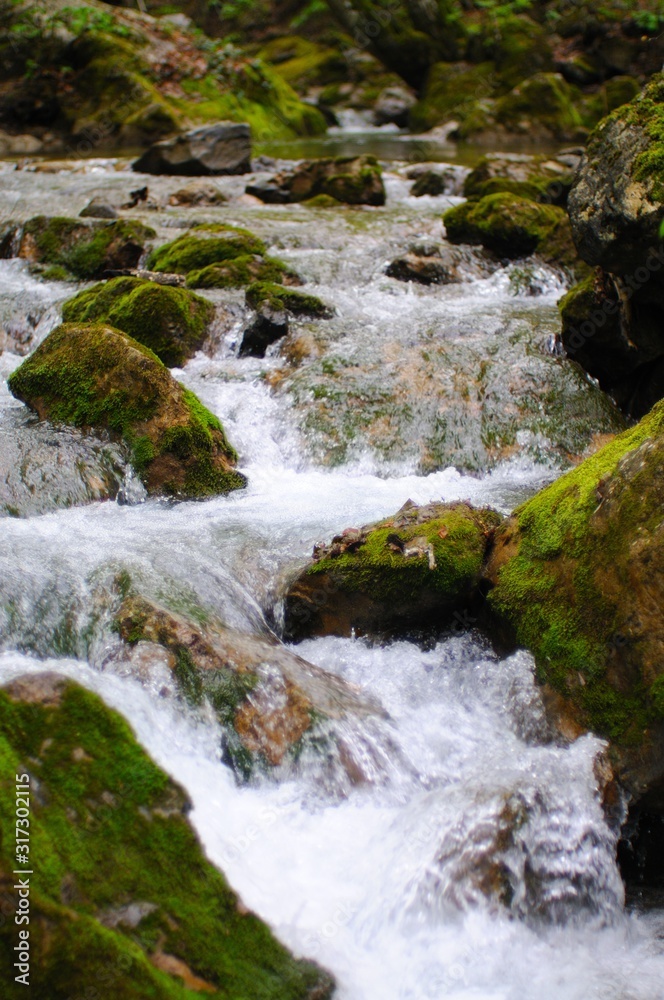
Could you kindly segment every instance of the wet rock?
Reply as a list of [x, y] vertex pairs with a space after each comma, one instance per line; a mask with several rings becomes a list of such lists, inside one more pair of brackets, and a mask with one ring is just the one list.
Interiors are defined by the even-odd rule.
[[616, 775], [631, 795], [664, 812], [664, 630], [662, 622], [664, 539], [664, 403], [659, 403], [638, 425], [623, 433], [522, 506], [496, 533], [486, 575], [492, 587], [488, 603], [502, 630], [500, 634], [535, 653], [539, 680], [544, 683], [549, 711], [563, 731], [572, 736], [589, 729], [610, 741], [610, 759]]
[[[30, 988], [38, 995], [83, 994], [91, 983], [103, 981], [115, 996], [180, 994], [188, 988], [214, 995], [242, 995], [248, 981], [267, 1000], [288, 996], [298, 1000], [329, 1000], [333, 991], [332, 979], [315, 964], [294, 958], [229, 887], [224, 875], [210, 864], [186, 816], [192, 807], [184, 790], [158, 768], [139, 745], [125, 720], [95, 695], [67, 678], [50, 673], [33, 673], [17, 679], [0, 691], [0, 749], [13, 778], [2, 782], [2, 796], [15, 798], [13, 775], [31, 772], [31, 833], [40, 846], [43, 867], [30, 875]], [[0, 848], [0, 899], [8, 908], [15, 896], [11, 871], [15, 861], [5, 840]], [[3, 950], [14, 946], [16, 924], [5, 920], [0, 931]]]
[[71, 275], [86, 279], [102, 277], [107, 271], [137, 267], [147, 242], [157, 234], [151, 229], [135, 221], [95, 222], [89, 224], [65, 217], [38, 216], [27, 221], [22, 229], [17, 255], [29, 262], [60, 270], [62, 276]]
[[415, 197], [430, 196], [434, 197], [450, 193], [450, 178], [445, 174], [439, 171], [430, 170], [421, 174], [411, 187], [410, 194]]
[[61, 310], [64, 323], [106, 323], [126, 333], [151, 350], [169, 367], [182, 367], [204, 343], [215, 314], [215, 306], [207, 300], [184, 288], [179, 288], [153, 281], [144, 281], [137, 277], [118, 277], [85, 290], [67, 301]]
[[623, 106], [602, 121], [593, 134], [568, 200], [573, 237], [583, 261], [601, 268], [591, 286], [590, 280], [574, 289], [561, 305], [563, 312], [562, 342], [570, 357], [579, 361], [617, 400], [629, 415], [641, 417], [664, 393], [664, 293], [660, 276], [664, 260], [661, 249], [660, 228], [664, 219], [664, 191], [659, 164], [662, 155], [661, 124], [664, 120], [664, 80], [658, 76], [634, 102]]
[[203, 185], [199, 186], [192, 185], [179, 189], [170, 195], [168, 201], [169, 205], [177, 207], [197, 207], [216, 206], [225, 203], [228, 199], [224, 194], [212, 185]]
[[319, 195], [327, 195], [341, 202], [355, 205], [364, 204], [380, 206], [385, 204], [385, 194], [380, 167], [374, 156], [328, 158], [304, 161], [293, 168], [282, 171], [271, 177], [257, 180], [247, 186], [246, 192], [269, 204], [281, 204], [306, 201]]
[[274, 307], [268, 302], [259, 304], [254, 316], [244, 331], [239, 349], [239, 356], [247, 356], [264, 357], [269, 346], [286, 336], [289, 331], [288, 313], [280, 306]]
[[328, 306], [315, 296], [300, 293], [269, 282], [255, 282], [248, 287], [245, 296], [247, 305], [255, 311], [256, 315], [246, 329], [239, 350], [240, 356], [249, 355], [263, 357], [269, 345], [289, 334], [288, 316], [310, 316], [320, 318], [328, 318], [333, 314]]
[[162, 140], [152, 145], [132, 166], [135, 171], [153, 174], [196, 176], [248, 173], [251, 169], [251, 138], [249, 125], [235, 122], [221, 122], [214, 125], [197, 128], [172, 138]]
[[498, 268], [498, 262], [479, 252], [467, 248], [459, 249], [431, 244], [420, 244], [411, 248], [408, 253], [396, 259], [389, 264], [385, 273], [389, 276], [402, 281], [414, 281], [421, 284], [451, 284], [487, 276]]
[[575, 99], [574, 91], [561, 75], [556, 73], [538, 73], [521, 82], [508, 94], [497, 101], [495, 109], [495, 121], [509, 132], [548, 137], [564, 141], [582, 140], [587, 133]]
[[448, 239], [453, 243], [470, 244], [480, 244], [500, 257], [515, 259], [536, 253], [548, 262], [565, 267], [572, 267], [577, 259], [567, 216], [564, 210], [556, 206], [539, 204], [528, 199], [509, 193], [499, 193], [483, 197], [478, 201], [468, 201], [447, 211], [443, 217]]
[[124, 440], [131, 450], [132, 462], [150, 494], [193, 498], [225, 493], [244, 486], [246, 481], [234, 468], [236, 457], [217, 418], [202, 405], [196, 396], [173, 379], [168, 370], [150, 350], [120, 331], [102, 324], [64, 324], [53, 331], [28, 359], [9, 377], [8, 384], [11, 392], [39, 415], [41, 420], [106, 430], [114, 437]]
[[468, 168], [460, 165], [422, 162], [409, 167], [405, 171], [405, 177], [415, 182], [411, 188], [410, 194], [415, 196], [444, 194], [454, 196], [462, 196], [465, 179], [469, 172]]
[[227, 751], [238, 772], [247, 775], [254, 766], [277, 766], [293, 754], [302, 740], [324, 719], [339, 719], [348, 716], [360, 717], [380, 713], [378, 706], [364, 699], [343, 681], [292, 653], [274, 639], [240, 633], [210, 621], [201, 626], [140, 596], [131, 595], [125, 599], [116, 617], [116, 625], [121, 637], [128, 643], [147, 642], [158, 644], [172, 654], [174, 675], [182, 692], [196, 704], [208, 700], [228, 732]]
[[434, 503], [420, 507], [410, 501], [394, 517], [357, 529], [349, 529], [334, 538], [330, 544], [315, 546], [313, 561], [290, 586], [285, 598], [285, 634], [290, 639], [299, 639], [316, 635], [393, 634], [415, 626], [434, 625], [442, 629], [454, 612], [471, 607], [476, 596], [488, 547], [494, 531], [502, 517], [491, 509], [476, 510], [464, 503]]
[[490, 154], [484, 157], [466, 177], [463, 190], [464, 195], [470, 199], [500, 192], [508, 192], [537, 201], [561, 206], [565, 206], [575, 171], [581, 160], [582, 150], [574, 149], [553, 157], [506, 153]]
[[119, 215], [117, 209], [104, 198], [93, 198], [84, 208], [79, 214], [82, 217], [88, 217], [102, 219], [117, 219]]
[[121, 445], [74, 428], [59, 426], [54, 427], [38, 421], [18, 406], [3, 410], [0, 420], [0, 515], [22, 517], [37, 515], [68, 507], [116, 497], [121, 490], [127, 469], [127, 453]]
[[380, 126], [387, 124], [394, 124], [401, 128], [406, 128], [409, 122], [410, 110], [416, 102], [415, 96], [409, 91], [402, 87], [388, 87], [380, 93], [373, 109], [373, 120], [375, 125]]
[[224, 262], [214, 263], [188, 273], [186, 281], [188, 287], [197, 289], [228, 288], [244, 287], [254, 282], [280, 282], [286, 285], [300, 285], [301, 281], [298, 275], [284, 262], [275, 257], [245, 254]]

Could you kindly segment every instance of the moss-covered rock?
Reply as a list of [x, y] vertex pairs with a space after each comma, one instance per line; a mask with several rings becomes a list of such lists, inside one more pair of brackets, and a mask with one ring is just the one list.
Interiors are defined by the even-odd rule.
[[454, 243], [480, 244], [502, 257], [514, 259], [536, 253], [548, 262], [568, 267], [573, 265], [577, 258], [566, 213], [562, 208], [551, 205], [539, 204], [528, 199], [509, 193], [498, 193], [483, 197], [478, 201], [468, 201], [447, 211], [443, 217], [448, 239]]
[[285, 599], [285, 632], [290, 639], [298, 639], [313, 635], [389, 634], [415, 626], [432, 625], [443, 628], [454, 611], [467, 610], [476, 596], [490, 539], [502, 517], [491, 509], [475, 510], [463, 503], [436, 503], [421, 507], [409, 502], [392, 518], [358, 529], [349, 529], [333, 539], [331, 545], [314, 549], [314, 560], [291, 585]]
[[664, 633], [661, 610], [664, 594], [664, 578], [660, 570], [664, 559], [664, 404], [660, 403], [638, 425], [623, 433], [525, 504], [498, 530], [487, 574], [493, 585], [488, 604], [518, 644], [534, 651], [539, 678], [556, 694], [555, 709], [570, 729], [589, 729], [610, 739], [622, 779], [635, 795], [658, 789], [660, 806], [664, 808], [664, 679]]
[[62, 315], [64, 323], [106, 323], [126, 333], [152, 350], [167, 367], [181, 367], [203, 344], [215, 312], [213, 304], [185, 289], [167, 286], [133, 277], [120, 277], [84, 290], [63, 305]]
[[144, 252], [147, 241], [155, 237], [154, 230], [136, 221], [122, 221], [87, 223], [65, 217], [37, 216], [27, 221], [22, 230], [18, 251], [18, 256], [34, 264], [60, 268], [67, 274], [83, 279], [99, 278], [109, 271], [135, 268]]
[[126, 443], [131, 450], [133, 464], [150, 493], [192, 498], [224, 493], [245, 486], [246, 480], [234, 468], [236, 457], [217, 418], [202, 405], [196, 396], [173, 379], [168, 370], [150, 350], [120, 331], [102, 324], [65, 324], [58, 327], [11, 376], [8, 383], [11, 392], [38, 413], [39, 417], [53, 422], [106, 430]]
[[295, 655], [273, 639], [237, 632], [206, 616], [204, 621], [196, 621], [168, 610], [137, 594], [130, 594], [124, 600], [115, 618], [115, 627], [122, 639], [132, 646], [140, 642], [157, 644], [169, 652], [171, 669], [182, 693], [193, 705], [208, 701], [224, 728], [226, 756], [241, 777], [247, 777], [255, 768], [268, 769], [295, 757], [301, 749], [303, 739], [311, 737], [315, 728], [326, 720], [373, 714], [377, 707], [365, 701], [341, 680]]
[[438, 62], [431, 67], [420, 100], [412, 107], [410, 115], [410, 128], [415, 131], [424, 131], [452, 120], [463, 123], [477, 116], [478, 103], [491, 98], [494, 94], [495, 82], [495, 64], [489, 60], [478, 64]]
[[560, 140], [575, 140], [585, 136], [582, 117], [577, 108], [578, 95], [559, 73], [539, 73], [526, 79], [506, 95], [497, 101], [494, 114], [496, 122], [511, 132], [521, 132], [532, 136], [534, 131]]
[[294, 168], [281, 171], [271, 177], [259, 180], [247, 186], [246, 191], [269, 204], [282, 204], [308, 201], [319, 195], [327, 195], [339, 202], [356, 205], [363, 204], [382, 206], [385, 202], [385, 191], [380, 167], [375, 157], [367, 155], [352, 157], [323, 158], [301, 162]]
[[187, 276], [187, 286], [191, 288], [209, 289], [216, 288], [234, 288], [246, 286], [254, 282], [282, 282], [286, 284], [300, 284], [299, 276], [286, 264], [277, 258], [255, 255], [242, 255], [231, 260], [208, 265], [198, 270], [190, 271]]
[[245, 294], [247, 305], [254, 309], [258, 309], [265, 305], [276, 311], [284, 310], [294, 315], [302, 315], [323, 318], [331, 316], [331, 310], [322, 300], [315, 296], [295, 291], [270, 282], [258, 281], [249, 286]]
[[[96, 696], [60, 675], [44, 673], [23, 676], [0, 690], [0, 830], [0, 893], [8, 910], [16, 907], [15, 858], [9, 848], [15, 843], [16, 776], [29, 776], [31, 873], [27, 876], [30, 890], [30, 924], [22, 928], [6, 918], [0, 926], [0, 951], [5, 970], [15, 969], [20, 929], [29, 930], [30, 992], [54, 1000], [102, 992], [121, 1000], [142, 996], [179, 1000], [205, 995], [232, 1000], [261, 996], [268, 1000], [325, 1000], [334, 991], [330, 977], [312, 963], [294, 959], [259, 918], [246, 910], [221, 873], [208, 860], [186, 817], [191, 805], [184, 791], [154, 764], [137, 742], [127, 723]], [[27, 989], [8, 972], [3, 987], [6, 1000], [18, 1000]]]
[[465, 179], [463, 193], [469, 199], [478, 199], [490, 194], [507, 192], [535, 201], [562, 206], [566, 204], [574, 173], [580, 161], [580, 155], [575, 153], [562, 154], [558, 157], [535, 156], [526, 154], [497, 153], [484, 156]]
[[209, 266], [252, 256], [265, 254], [266, 248], [263, 241], [247, 230], [236, 227], [220, 225], [206, 234], [203, 230], [194, 229], [193, 233], [184, 234], [152, 251], [147, 260], [147, 267], [157, 272], [184, 274], [194, 271], [199, 271]]

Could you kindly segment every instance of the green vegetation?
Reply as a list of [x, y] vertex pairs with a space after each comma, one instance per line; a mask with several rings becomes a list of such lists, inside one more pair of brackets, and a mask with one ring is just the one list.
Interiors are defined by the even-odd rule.
[[64, 323], [105, 322], [128, 334], [152, 350], [167, 367], [181, 367], [202, 345], [215, 311], [212, 303], [184, 289], [166, 286], [132, 277], [120, 277], [83, 291], [64, 304], [62, 314]]
[[[16, 867], [8, 849], [14, 842], [15, 774], [31, 773], [31, 851], [39, 861], [31, 878], [31, 988], [37, 996], [60, 1000], [99, 990], [121, 1000], [142, 997], [189, 1000], [206, 994], [224, 1000], [304, 1000], [313, 996], [329, 997], [333, 986], [327, 975], [311, 963], [294, 960], [263, 923], [243, 907], [221, 873], [210, 864], [185, 816], [189, 806], [185, 793], [140, 748], [126, 722], [96, 696], [71, 682], [40, 674], [0, 693], [0, 845], [0, 866], [6, 873]], [[5, 969], [14, 967], [17, 926], [7, 919], [0, 925], [0, 952]], [[26, 988], [7, 977], [4, 997], [17, 1000]]]
[[226, 235], [207, 237], [187, 234], [183, 235], [153, 251], [147, 261], [148, 268], [157, 272], [187, 274], [192, 271], [199, 271], [208, 266], [249, 256], [265, 254], [266, 248], [264, 242], [248, 231], [235, 227], [220, 227]]
[[187, 276], [187, 286], [191, 288], [205, 289], [242, 287], [255, 281], [279, 282], [285, 279], [299, 281], [295, 272], [279, 259], [267, 256], [263, 257], [256, 255], [242, 255], [236, 258], [220, 263], [211, 264], [199, 270], [190, 271]]

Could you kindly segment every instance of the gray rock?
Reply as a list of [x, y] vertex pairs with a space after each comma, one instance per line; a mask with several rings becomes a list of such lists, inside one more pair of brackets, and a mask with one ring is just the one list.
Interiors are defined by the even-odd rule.
[[131, 166], [135, 171], [153, 174], [199, 176], [248, 173], [251, 168], [251, 138], [249, 125], [244, 123], [221, 122], [214, 125], [201, 127], [154, 144]]
[[88, 217], [106, 219], [117, 219], [119, 215], [115, 207], [109, 203], [105, 198], [97, 197], [91, 200], [80, 213], [80, 217]]
[[277, 310], [266, 303], [260, 305], [253, 320], [245, 330], [239, 350], [239, 356], [247, 356], [264, 357], [267, 349], [270, 345], [288, 334], [289, 330], [288, 316], [285, 310]]
[[410, 110], [416, 102], [415, 96], [403, 87], [389, 87], [382, 91], [377, 100], [373, 112], [373, 120], [375, 125], [396, 124], [400, 129], [408, 126]]

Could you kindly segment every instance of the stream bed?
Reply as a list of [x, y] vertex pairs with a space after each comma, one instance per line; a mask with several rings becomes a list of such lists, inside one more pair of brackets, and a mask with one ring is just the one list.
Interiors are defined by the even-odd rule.
[[[0, 374], [0, 681], [48, 666], [95, 690], [128, 719], [145, 749], [190, 793], [191, 819], [206, 849], [240, 895], [294, 952], [316, 959], [336, 976], [339, 1000], [660, 1000], [664, 994], [664, 911], [627, 909], [615, 852], [620, 830], [605, 819], [596, 774], [604, 744], [590, 735], [561, 746], [547, 727], [529, 653], [500, 658], [464, 619], [437, 641], [372, 645], [360, 639], [320, 638], [297, 645], [300, 655], [351, 682], [382, 704], [387, 714], [345, 732], [368, 780], [354, 785], [334, 762], [309, 757], [242, 786], [221, 760], [222, 733], [211, 713], [187, 707], [157, 671], [140, 678], [111, 626], [115, 578], [124, 571], [151, 597], [174, 607], [203, 606], [232, 628], [261, 633], [278, 628], [285, 585], [319, 540], [394, 513], [407, 501], [467, 499], [507, 513], [575, 461], [601, 437], [622, 428], [622, 417], [581, 371], [551, 352], [564, 277], [544, 265], [520, 262], [449, 285], [424, 287], [386, 277], [386, 264], [421, 241], [445, 242], [440, 215], [459, 195], [412, 198], [403, 163], [389, 164], [385, 209], [313, 209], [302, 206], [267, 207], [243, 195], [245, 177], [214, 180], [230, 201], [218, 208], [168, 208], [166, 201], [183, 179], [137, 177], [123, 160], [98, 160], [1, 166], [0, 217], [21, 220], [40, 213], [76, 216], [95, 194], [127, 194], [146, 181], [159, 208], [132, 213], [169, 240], [196, 221], [221, 221], [249, 227], [306, 279], [305, 287], [335, 308], [331, 320], [297, 320], [286, 345], [275, 345], [262, 360], [236, 356], [246, 313], [242, 292], [205, 292], [220, 307], [216, 340], [175, 375], [221, 418], [250, 486], [227, 497], [196, 503], [146, 501], [120, 446], [73, 431], [43, 426], [8, 393], [4, 379], [59, 321], [61, 303], [80, 286], [37, 279], [17, 260], [0, 261], [0, 326], [5, 330]], [[112, 481], [120, 486], [122, 503], [98, 499]]]

